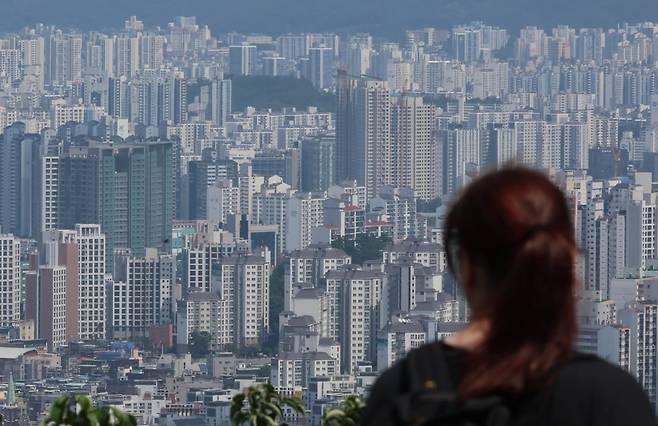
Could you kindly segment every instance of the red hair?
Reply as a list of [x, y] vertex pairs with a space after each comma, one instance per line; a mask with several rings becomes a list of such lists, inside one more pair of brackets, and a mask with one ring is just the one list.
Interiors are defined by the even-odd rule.
[[508, 168], [484, 176], [471, 183], [452, 207], [446, 221], [445, 243], [449, 266], [453, 273], [459, 274], [457, 260], [465, 260], [480, 274], [472, 273], [461, 283], [472, 306], [474, 319], [485, 318], [489, 321], [489, 329], [482, 343], [469, 353], [465, 375], [459, 389], [459, 397], [466, 398], [496, 391], [518, 393], [538, 383], [555, 364], [564, 360], [572, 350], [576, 329], [574, 291], [576, 286], [575, 265], [576, 245], [567, 202], [562, 192], [541, 173], [522, 168]]

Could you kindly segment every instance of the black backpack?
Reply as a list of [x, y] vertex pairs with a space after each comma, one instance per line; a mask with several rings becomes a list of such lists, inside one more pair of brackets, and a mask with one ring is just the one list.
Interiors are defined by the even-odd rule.
[[[452, 382], [441, 344], [430, 344], [426, 350], [417, 350], [409, 353], [406, 360], [406, 372], [408, 379], [408, 390], [395, 398], [395, 424], [419, 426], [427, 425], [448, 426], [516, 426], [521, 424], [536, 425], [540, 420], [542, 409], [549, 400], [548, 392], [542, 392], [522, 402], [500, 395], [495, 394], [461, 401], [457, 399], [456, 386]], [[593, 355], [575, 353], [570, 357], [569, 362], [593, 359]], [[519, 410], [525, 414], [519, 415]]]

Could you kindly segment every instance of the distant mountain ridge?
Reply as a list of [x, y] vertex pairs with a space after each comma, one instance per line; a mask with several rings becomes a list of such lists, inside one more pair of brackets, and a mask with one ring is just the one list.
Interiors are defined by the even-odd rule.
[[275, 34], [304, 31], [370, 32], [375, 35], [400, 39], [405, 29], [427, 26], [449, 28], [456, 24], [479, 20], [515, 31], [526, 25], [535, 25], [549, 28], [557, 24], [567, 24], [578, 27], [586, 26], [611, 27], [619, 23], [658, 20], [658, 1], [654, 0], [506, 0], [231, 0], [0, 0], [0, 32], [15, 31], [38, 22], [83, 30], [120, 28], [128, 15], [136, 15], [150, 27], [158, 25], [163, 26], [176, 15], [196, 15], [200, 24], [207, 24], [214, 32], [239, 31]]

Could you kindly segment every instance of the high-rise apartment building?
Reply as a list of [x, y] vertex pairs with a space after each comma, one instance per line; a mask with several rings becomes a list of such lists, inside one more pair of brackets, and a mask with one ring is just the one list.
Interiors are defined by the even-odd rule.
[[154, 70], [158, 70], [164, 65], [164, 48], [166, 43], [166, 39], [164, 36], [155, 34], [147, 34], [140, 37], [139, 42], [139, 66], [141, 70], [147, 69]]
[[393, 228], [393, 240], [401, 240], [415, 237], [419, 232], [417, 214], [417, 198], [415, 192], [409, 188], [396, 188], [388, 186], [383, 186], [377, 196], [370, 201], [370, 210], [381, 214], [385, 217], [386, 221], [392, 224]]
[[475, 175], [479, 169], [482, 161], [481, 154], [481, 131], [478, 129], [457, 129], [440, 130], [439, 134], [441, 169], [440, 183], [442, 188], [440, 194], [445, 196], [453, 193], [467, 184]]
[[632, 305], [618, 313], [618, 317], [622, 325], [630, 329], [630, 371], [637, 379], [644, 389], [655, 411], [657, 403], [658, 360], [655, 341], [657, 333], [658, 321], [658, 305], [650, 302], [640, 302]]
[[207, 213], [205, 219], [215, 226], [225, 227], [231, 217], [240, 217], [240, 188], [234, 185], [231, 180], [223, 179], [218, 179], [211, 185], [206, 187], [207, 195]]
[[452, 37], [452, 48], [454, 57], [459, 61], [466, 63], [474, 62], [480, 60], [481, 56], [481, 52], [482, 38], [479, 30], [470, 28], [457, 28], [453, 30]]
[[409, 322], [393, 322], [388, 324], [378, 333], [377, 342], [377, 371], [383, 371], [405, 357], [408, 352], [423, 345], [426, 341], [426, 334], [418, 322], [407, 321]]
[[430, 200], [439, 196], [438, 185], [437, 145], [434, 133], [435, 119], [435, 110], [434, 106], [424, 103], [421, 96], [404, 94], [397, 97], [392, 98], [391, 127], [393, 159], [391, 184], [398, 187], [406, 187], [414, 189], [419, 199]]
[[197, 290], [189, 292], [178, 305], [177, 326], [179, 331], [178, 343], [187, 343], [187, 338], [193, 330], [209, 331], [213, 344], [221, 346], [234, 344], [240, 347], [256, 345], [263, 342], [269, 331], [269, 278], [270, 268], [269, 261], [262, 257], [250, 255], [229, 255], [221, 258], [214, 264], [210, 291]]
[[[4, 232], [20, 233], [20, 223], [24, 215], [20, 214], [21, 196], [21, 185], [22, 147], [25, 137], [25, 126], [21, 123], [17, 123], [5, 129], [0, 142], [0, 180], [3, 184], [0, 188], [0, 225]], [[29, 175], [32, 170], [27, 170]]]
[[334, 183], [335, 173], [335, 135], [324, 135], [304, 139], [300, 142], [301, 160], [301, 190], [307, 192], [318, 192], [325, 191]]
[[334, 85], [335, 79], [335, 57], [333, 49], [329, 47], [320, 46], [309, 48], [309, 53], [308, 70], [306, 74], [306, 77], [317, 89], [322, 90], [330, 89]]
[[642, 270], [646, 269], [648, 260], [656, 258], [657, 252], [657, 235], [656, 231], [658, 224], [657, 205], [658, 193], [644, 193], [635, 196], [628, 204], [626, 210], [626, 267], [638, 268]]
[[52, 34], [46, 44], [45, 54], [46, 58], [46, 84], [53, 86], [62, 86], [70, 82], [80, 82], [82, 74], [82, 36], [74, 34], [65, 35], [58, 29], [56, 33]]
[[232, 109], [232, 84], [231, 80], [225, 79], [217, 79], [212, 82], [210, 95], [211, 111], [211, 121], [218, 126], [225, 126], [227, 119], [231, 113]]
[[590, 296], [597, 300], [606, 300], [608, 295], [608, 262], [609, 258], [608, 254], [609, 232], [607, 219], [605, 218], [604, 201], [599, 198], [589, 200], [585, 208], [586, 213], [582, 216], [585, 220], [584, 234], [585, 240], [583, 246], [587, 252], [586, 263], [587, 263], [585, 288], [590, 292]]
[[243, 44], [243, 45], [229, 47], [229, 67], [230, 73], [236, 76], [247, 75], [252, 75], [256, 74], [257, 68], [257, 47], [254, 45]]
[[[26, 290], [25, 319], [34, 321], [35, 331], [35, 336], [46, 340], [50, 349], [54, 350], [68, 342], [80, 340], [79, 334], [80, 324], [78, 320], [80, 316], [80, 292], [79, 287], [81, 259], [75, 231], [68, 231], [48, 230], [44, 234], [40, 249], [40, 265], [26, 273]], [[84, 281], [89, 286], [89, 279]]]
[[300, 353], [288, 352], [284, 352], [272, 361], [272, 384], [277, 387], [288, 388], [307, 386], [311, 378], [322, 377], [333, 377], [341, 373], [338, 370], [339, 362], [326, 353], [322, 352], [306, 352]]
[[366, 186], [368, 196], [372, 197], [376, 194], [379, 187], [392, 181], [393, 174], [391, 132], [391, 110], [390, 93], [386, 82], [366, 77], [354, 78], [342, 72], [338, 74], [337, 91], [336, 148], [336, 179], [338, 183], [344, 180], [356, 180], [358, 184]]
[[339, 340], [341, 348], [341, 365], [344, 370], [351, 373], [357, 370], [359, 363], [363, 361], [376, 362], [376, 338], [381, 326], [378, 309], [386, 275], [380, 271], [350, 270], [344, 271], [329, 271], [326, 275], [326, 287], [329, 300], [329, 316], [328, 337]]
[[45, 74], [45, 43], [43, 37], [37, 36], [38, 37], [25, 38], [19, 41], [19, 46], [22, 56], [23, 73], [27, 79], [32, 79], [35, 89], [43, 91]]
[[67, 342], [67, 315], [73, 314], [77, 318], [77, 313], [69, 310], [67, 304], [67, 295], [70, 273], [75, 271], [68, 271], [65, 265], [45, 265], [40, 267], [35, 271], [26, 272], [26, 293], [25, 318], [35, 322], [35, 336], [46, 340], [49, 350], [56, 350]]
[[294, 251], [290, 254], [289, 267], [285, 276], [286, 285], [284, 293], [284, 309], [289, 311], [292, 307], [292, 300], [294, 297], [294, 287], [298, 285], [306, 285], [317, 288], [322, 287], [325, 276], [330, 271], [339, 269], [351, 263], [351, 257], [342, 250], [320, 245], [312, 245], [304, 249]]
[[[101, 231], [101, 226], [94, 224], [76, 224], [73, 231], [61, 231], [60, 242], [64, 245], [73, 245], [77, 246], [78, 300], [78, 339], [85, 340], [104, 339], [106, 335], [106, 284], [105, 280], [106, 262], [106, 237]], [[72, 259], [66, 259], [67, 263], [75, 261]]]
[[213, 265], [223, 257], [228, 256], [243, 249], [237, 245], [235, 240], [232, 238], [227, 241], [222, 241], [223, 234], [220, 230], [212, 233], [207, 240], [183, 251], [182, 262], [182, 282], [184, 291], [198, 290], [208, 292], [213, 291], [212, 286], [213, 274], [217, 272], [213, 269]]
[[305, 248], [312, 243], [312, 233], [314, 229], [320, 226], [324, 223], [324, 213], [323, 204], [326, 199], [324, 193], [297, 193], [286, 200], [286, 220], [287, 228], [285, 236], [284, 252], [288, 252]]
[[125, 75], [118, 77], [112, 77], [108, 78], [108, 85], [107, 108], [109, 115], [116, 118], [129, 118], [129, 92], [128, 81]]
[[34, 134], [25, 134], [26, 126], [19, 122], [5, 128], [0, 140], [0, 181], [4, 183], [0, 188], [0, 225], [5, 232], [11, 232], [24, 237], [39, 239], [41, 231], [52, 227], [57, 201], [57, 182], [52, 180], [57, 174], [57, 158], [60, 147], [58, 140], [50, 137], [52, 131], [44, 131], [41, 136]]
[[127, 251], [116, 256], [114, 264], [113, 282], [108, 300], [111, 316], [111, 333], [114, 338], [123, 339], [131, 339], [147, 336], [149, 327], [172, 323], [174, 309], [173, 305], [176, 277], [176, 260], [172, 255], [158, 254], [156, 250], [147, 249], [145, 257], [134, 257]]
[[296, 60], [308, 55], [309, 47], [310, 46], [309, 37], [307, 34], [285, 34], [277, 37], [277, 52], [283, 57], [290, 60]]
[[171, 232], [175, 209], [175, 171], [172, 141], [145, 141], [112, 145], [90, 141], [86, 146], [71, 147], [62, 159], [60, 169], [60, 228], [73, 228], [76, 223], [98, 223], [107, 238], [107, 267], [110, 272], [114, 248], [130, 248], [133, 256], [144, 256], [146, 246], [167, 251], [171, 243]]
[[208, 214], [208, 188], [213, 185], [219, 180], [231, 180], [237, 187], [238, 183], [238, 166], [236, 162], [231, 160], [218, 160], [206, 157], [201, 160], [190, 161], [188, 164], [189, 188], [189, 215], [190, 219], [206, 219]]
[[132, 37], [125, 34], [118, 37], [114, 40], [115, 52], [115, 69], [114, 74], [116, 77], [120, 77], [124, 76], [128, 78], [134, 77], [137, 73], [140, 64], [139, 57], [139, 37]]
[[228, 331], [232, 338], [231, 342], [241, 347], [262, 343], [269, 333], [270, 264], [268, 260], [260, 256], [246, 255], [233, 255], [221, 258], [217, 264], [217, 272], [214, 276], [212, 285], [213, 291], [218, 291], [227, 302], [229, 321]]
[[0, 323], [4, 326], [16, 326], [21, 318], [21, 276], [22, 278], [21, 264], [20, 241], [14, 235], [8, 234], [0, 234]]

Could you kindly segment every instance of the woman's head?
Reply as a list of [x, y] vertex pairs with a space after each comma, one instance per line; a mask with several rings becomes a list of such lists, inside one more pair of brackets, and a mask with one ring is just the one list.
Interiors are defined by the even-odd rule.
[[445, 240], [449, 265], [463, 286], [475, 319], [485, 319], [490, 327], [487, 338], [473, 354], [470, 368], [460, 390], [465, 395], [483, 393], [496, 389], [519, 391], [541, 376], [556, 362], [567, 355], [571, 349], [576, 330], [573, 293], [576, 285], [575, 270], [576, 245], [568, 207], [563, 193], [541, 173], [521, 168], [509, 168], [483, 176], [468, 186], [452, 208], [446, 221]]

